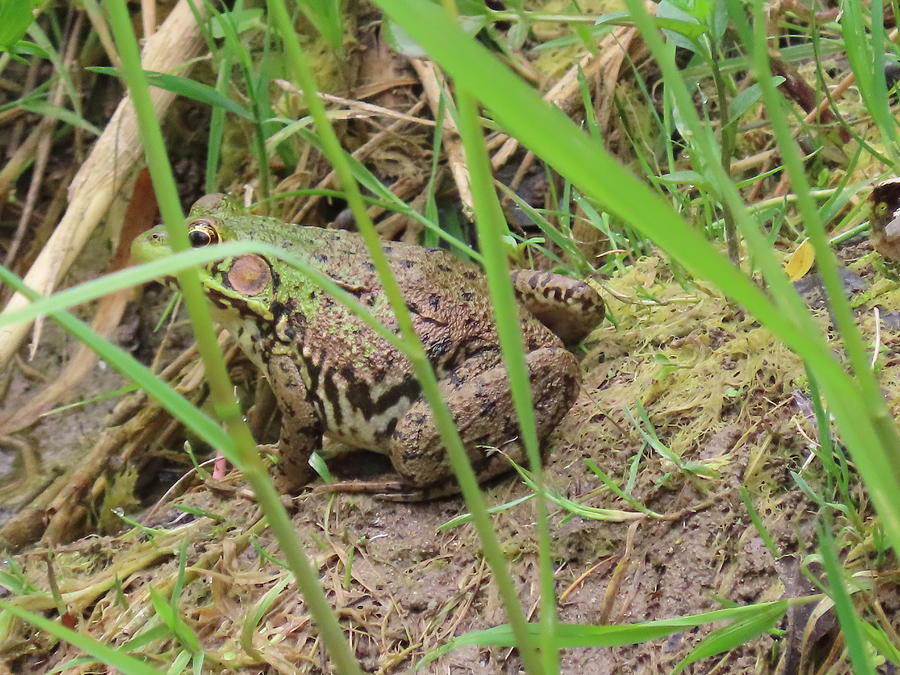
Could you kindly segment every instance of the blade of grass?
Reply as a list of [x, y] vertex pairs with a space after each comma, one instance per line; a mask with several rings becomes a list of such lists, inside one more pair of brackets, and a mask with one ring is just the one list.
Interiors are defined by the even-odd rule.
[[526, 670], [532, 673], [542, 672], [538, 656], [525, 629], [525, 615], [508, 571], [505, 557], [494, 532], [475, 476], [448, 408], [440, 394], [434, 373], [415, 332], [401, 292], [392, 275], [373, 223], [367, 212], [349, 162], [329, 121], [306, 57], [301, 49], [283, 0], [269, 0], [268, 7], [283, 41], [288, 64], [303, 92], [325, 153], [334, 169], [383, 286], [404, 340], [414, 354], [410, 359], [425, 396], [432, 408], [436, 426], [445, 445], [450, 463], [457, 477], [466, 505], [473, 517], [475, 526], [481, 540], [484, 555], [493, 574], [510, 623], [520, 639], [517, 645]]
[[584, 462], [588, 467], [601, 481], [605, 486], [621, 499], [637, 510], [651, 517], [658, 518], [662, 517], [662, 515], [648, 508], [633, 497], [625, 492], [591, 460], [585, 458]]
[[[217, 177], [219, 168], [225, 131], [225, 109], [214, 105], [211, 112], [209, 127], [205, 173], [205, 193], [210, 194], [218, 191]], [[230, 53], [225, 53], [222, 58], [216, 80], [216, 91], [225, 98], [230, 79], [232, 61]]]
[[[822, 599], [820, 595], [717, 610], [689, 616], [625, 625], [600, 626], [581, 624], [558, 623], [556, 639], [559, 648], [608, 647], [641, 643], [661, 638], [679, 631], [719, 621], [738, 621], [753, 617], [778, 613], [782, 615], [791, 606], [806, 604]], [[490, 646], [513, 646], [513, 636], [508, 626], [504, 625], [469, 633], [458, 637], [427, 655], [416, 666], [420, 668], [456, 648], [469, 645]], [[536, 635], [540, 627], [534, 623], [529, 623], [528, 630]]]
[[113, 666], [126, 675], [161, 675], [162, 672], [131, 656], [118, 649], [110, 647], [83, 633], [72, 630], [39, 614], [33, 613], [4, 601], [0, 599], [0, 609], [13, 615], [20, 619], [29, 623], [54, 636], [71, 644], [106, 664]]
[[[509, 232], [493, 183], [492, 171], [476, 106], [470, 96], [460, 89], [457, 93], [458, 123], [469, 174], [476, 224], [498, 336], [519, 424], [521, 442], [525, 447], [532, 476], [540, 496], [544, 494], [544, 479], [530, 384], [518, 314], [518, 307], [510, 280], [503, 236]], [[555, 590], [546, 500], [542, 498], [534, 501], [537, 539], [541, 610], [540, 654], [545, 673], [556, 673], [559, 669], [559, 657], [552, 640], [557, 620]]]
[[[297, 540], [290, 520], [256, 450], [255, 443], [243, 419], [240, 407], [234, 397], [222, 354], [218, 346], [209, 310], [195, 270], [187, 270], [179, 274], [179, 281], [194, 328], [199, 352], [204, 363], [214, 408], [232, 438], [246, 478], [251, 485], [294, 574], [310, 612], [338, 669], [348, 674], [360, 672], [358, 665], [319, 583], [317, 573]], [[139, 122], [142, 140], [162, 215], [173, 247], [177, 251], [189, 248], [175, 185], [158, 121], [155, 117], [137, 46], [124, 0], [107, 0], [105, 4], [122, 62], [122, 74], [126, 81]]]
[[[441, 524], [436, 529], [439, 533], [467, 523], [471, 522], [471, 515], [467, 513], [462, 513]], [[488, 513], [493, 514], [498, 513], [512, 508], [533, 498], [536, 494], [532, 492], [522, 497], [518, 498], [506, 503], [496, 505], [489, 508]]]
[[258, 89], [261, 85], [255, 77], [250, 53], [240, 39], [239, 28], [232, 12], [216, 12], [215, 6], [211, 7], [219, 19], [219, 25], [223, 32], [226, 47], [229, 53], [235, 56], [237, 64], [241, 71], [251, 105], [253, 133], [252, 138], [252, 147], [256, 155], [259, 174], [258, 182], [261, 195], [265, 198], [269, 196], [271, 185], [271, 175], [265, 141], [266, 137], [265, 120], [271, 117], [268, 97], [260, 95]]
[[759, 635], [772, 629], [774, 625], [784, 614], [784, 608], [775, 605], [762, 609], [757, 615], [735, 620], [729, 625], [712, 632], [693, 648], [688, 655], [683, 658], [672, 671], [672, 675], [679, 675], [689, 665], [708, 657], [716, 655], [747, 643]]
[[320, 33], [325, 37], [332, 48], [337, 49], [341, 46], [343, 38], [343, 31], [340, 0], [307, 0], [298, 4], [302, 10]]
[[[562, 112], [546, 104], [541, 97], [447, 19], [440, 9], [428, 3], [407, 3], [402, 0], [376, 0], [376, 4], [407, 30], [458, 83], [476, 94], [506, 129], [588, 195], [655, 242], [694, 275], [713, 281], [815, 368], [847, 445], [856, 453], [856, 459], [895, 550], [900, 550], [900, 513], [892, 496], [900, 493], [900, 462], [890, 460], [900, 446], [896, 429], [889, 425], [883, 402], [875, 404], [873, 419], [871, 402], [860, 398], [858, 385], [848, 378], [767, 247], [765, 240], [748, 217], [732, 184], [722, 180], [717, 151], [710, 149], [706, 162], [723, 198], [729, 200], [739, 226], [771, 288], [771, 299], [765, 294], [641, 182], [623, 170], [611, 156], [585, 136]], [[655, 34], [651, 19], [640, 25], [646, 41], [664, 58], [660, 63], [667, 81], [683, 81], [672, 57]], [[681, 114], [691, 114], [693, 102], [684, 90], [685, 100], [679, 106]], [[643, 8], [632, 2], [632, 13], [639, 22]], [[706, 135], [694, 111], [692, 123]], [[881, 448], [867, 454], [865, 448]]]
[[841, 29], [843, 36], [843, 43], [856, 83], [867, 109], [883, 134], [891, 143], [887, 146], [896, 161], [897, 139], [896, 120], [889, 107], [883, 71], [884, 46], [883, 4], [882, 0], [873, 0], [869, 8], [871, 23], [871, 31], [867, 30], [863, 14], [864, 4], [857, 2], [842, 2]]
[[[234, 114], [248, 120], [253, 120], [251, 113], [216, 88], [207, 85], [188, 78], [152, 71], [144, 70], [144, 74], [149, 85], [157, 87], [199, 102]], [[97, 66], [86, 68], [90, 71], [107, 75], [120, 75], [114, 67]]]
[[819, 549], [829, 585], [829, 596], [832, 600], [837, 614], [848, 653], [855, 673], [871, 673], [875, 672], [866, 647], [866, 642], [849, 592], [843, 578], [843, 571], [830, 531], [831, 527], [827, 512], [823, 511], [819, 529]]

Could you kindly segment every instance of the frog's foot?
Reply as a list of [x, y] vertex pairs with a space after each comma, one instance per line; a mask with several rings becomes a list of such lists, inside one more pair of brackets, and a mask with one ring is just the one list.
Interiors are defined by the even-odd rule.
[[509, 274], [518, 299], [526, 306], [530, 313], [562, 340], [565, 345], [576, 345], [603, 321], [605, 314], [605, 303], [598, 293], [587, 283], [561, 275], [543, 271], [531, 270], [514, 270]]
[[[465, 448], [481, 481], [511, 469], [507, 461], [489, 449], [498, 448], [516, 462], [524, 461], [524, 449], [518, 439], [518, 419], [511, 398], [505, 365], [498, 365], [475, 376], [459, 376], [467, 367], [463, 365], [440, 382], [442, 395], [447, 403]], [[412, 405], [400, 419], [392, 436], [389, 451], [392, 464], [407, 482], [427, 489], [454, 478], [442, 439], [435, 425], [429, 404], [422, 398]], [[580, 375], [576, 358], [562, 347], [547, 347], [529, 353], [526, 357], [539, 441], [546, 437], [572, 405], [579, 391]]]
[[[392, 484], [393, 491], [381, 491], [374, 496], [384, 501], [409, 502], [428, 501], [458, 495], [461, 491], [455, 475], [443, 481], [427, 486], [417, 486], [401, 481], [396, 481]], [[480, 465], [472, 466], [480, 484], [508, 473], [513, 469], [510, 459], [505, 453], [498, 453], [494, 452]]]
[[299, 461], [295, 461], [292, 451], [286, 453], [282, 451], [284, 440], [278, 443], [262, 444], [257, 444], [256, 449], [269, 468], [269, 473], [278, 491], [285, 495], [296, 495], [307, 484], [316, 477], [310, 466], [301, 467]]

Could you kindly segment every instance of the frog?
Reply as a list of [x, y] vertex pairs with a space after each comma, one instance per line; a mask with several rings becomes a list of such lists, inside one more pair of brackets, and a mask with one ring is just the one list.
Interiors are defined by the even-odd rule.
[[[254, 252], [213, 261], [200, 269], [201, 282], [217, 321], [232, 333], [243, 351], [268, 379], [281, 415], [280, 437], [275, 449], [274, 481], [283, 494], [296, 494], [316, 477], [308, 461], [326, 439], [339, 446], [370, 450], [387, 455], [399, 479], [357, 483], [357, 491], [372, 492], [386, 499], [417, 501], [459, 492], [431, 409], [407, 356], [297, 267]], [[484, 273], [478, 265], [443, 249], [385, 240], [381, 245], [411, 316], [411, 320], [480, 482], [512, 470], [510, 460], [522, 463], [525, 457]], [[580, 390], [581, 376], [578, 360], [571, 349], [605, 318], [605, 303], [592, 284], [547, 271], [515, 269], [510, 272], [527, 366], [538, 436], [542, 443], [573, 405]], [[398, 325], [361, 234], [346, 230], [303, 226], [247, 212], [224, 194], [202, 196], [191, 208], [185, 225], [191, 247], [198, 248], [229, 241], [263, 241], [303, 260], [353, 296], [390, 331], [397, 333]], [[138, 236], [132, 244], [132, 258], [145, 263], [172, 253], [165, 227], [157, 226]]]

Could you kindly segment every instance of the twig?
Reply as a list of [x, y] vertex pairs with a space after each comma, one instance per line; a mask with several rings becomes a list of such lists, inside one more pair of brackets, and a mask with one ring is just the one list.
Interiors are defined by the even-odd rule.
[[[462, 210], [467, 219], [472, 220], [474, 216], [474, 209], [470, 186], [468, 169], [458, 129], [451, 115], [445, 114], [443, 118], [443, 144], [447, 158], [447, 162], [456, 185], [459, 197], [462, 203]], [[444, 99], [442, 92], [449, 91], [446, 80], [436, 64], [430, 61], [411, 59], [410, 61], [421, 81], [430, 107], [435, 116], [438, 116], [441, 104]]]
[[627, 532], [625, 550], [614, 570], [605, 592], [598, 619], [598, 624], [603, 625], [608, 623], [613, 604], [617, 595], [623, 579], [630, 565], [635, 535], [641, 520], [632, 522]]
[[[405, 119], [399, 119], [374, 135], [361, 146], [351, 153], [352, 158], [362, 161], [384, 142], [385, 138], [397, 133], [404, 125], [410, 123]], [[311, 210], [322, 198], [318, 196], [311, 196], [295, 214], [288, 219], [291, 222], [301, 223], [306, 220]], [[335, 174], [332, 170], [316, 184], [315, 189], [326, 189], [332, 187], [335, 183]], [[425, 101], [421, 100], [414, 104], [405, 116], [417, 120], [421, 119], [414, 116], [425, 106]]]
[[[548, 90], [543, 98], [548, 102], [564, 111], [569, 111], [579, 98], [579, 72], [582, 72], [585, 78], [591, 78], [599, 71], [623, 56], [616, 55], [622, 50], [628, 50], [637, 34], [636, 29], [628, 27], [618, 27], [599, 43], [596, 54], [587, 54]], [[519, 145], [518, 139], [500, 136], [506, 139], [491, 158], [492, 167], [495, 171], [506, 163], [515, 153]], [[655, 9], [655, 3], [649, 5]]]

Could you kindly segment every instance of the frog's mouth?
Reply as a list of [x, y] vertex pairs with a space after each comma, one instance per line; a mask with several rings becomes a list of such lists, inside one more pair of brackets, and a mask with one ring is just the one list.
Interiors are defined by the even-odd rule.
[[[142, 233], [133, 240], [131, 247], [131, 263], [136, 264], [152, 262], [169, 256], [172, 252], [168, 244], [168, 237], [163, 225], [159, 225]], [[174, 290], [180, 290], [175, 275], [165, 275], [155, 280]]]
[[[168, 242], [168, 234], [164, 225], [158, 225], [138, 235], [133, 241], [131, 247], [131, 257], [133, 263], [146, 263], [169, 257], [174, 252]], [[178, 286], [176, 277], [173, 273], [157, 278], [159, 282], [177, 290]], [[209, 274], [209, 270], [204, 264], [199, 267], [201, 274]]]

